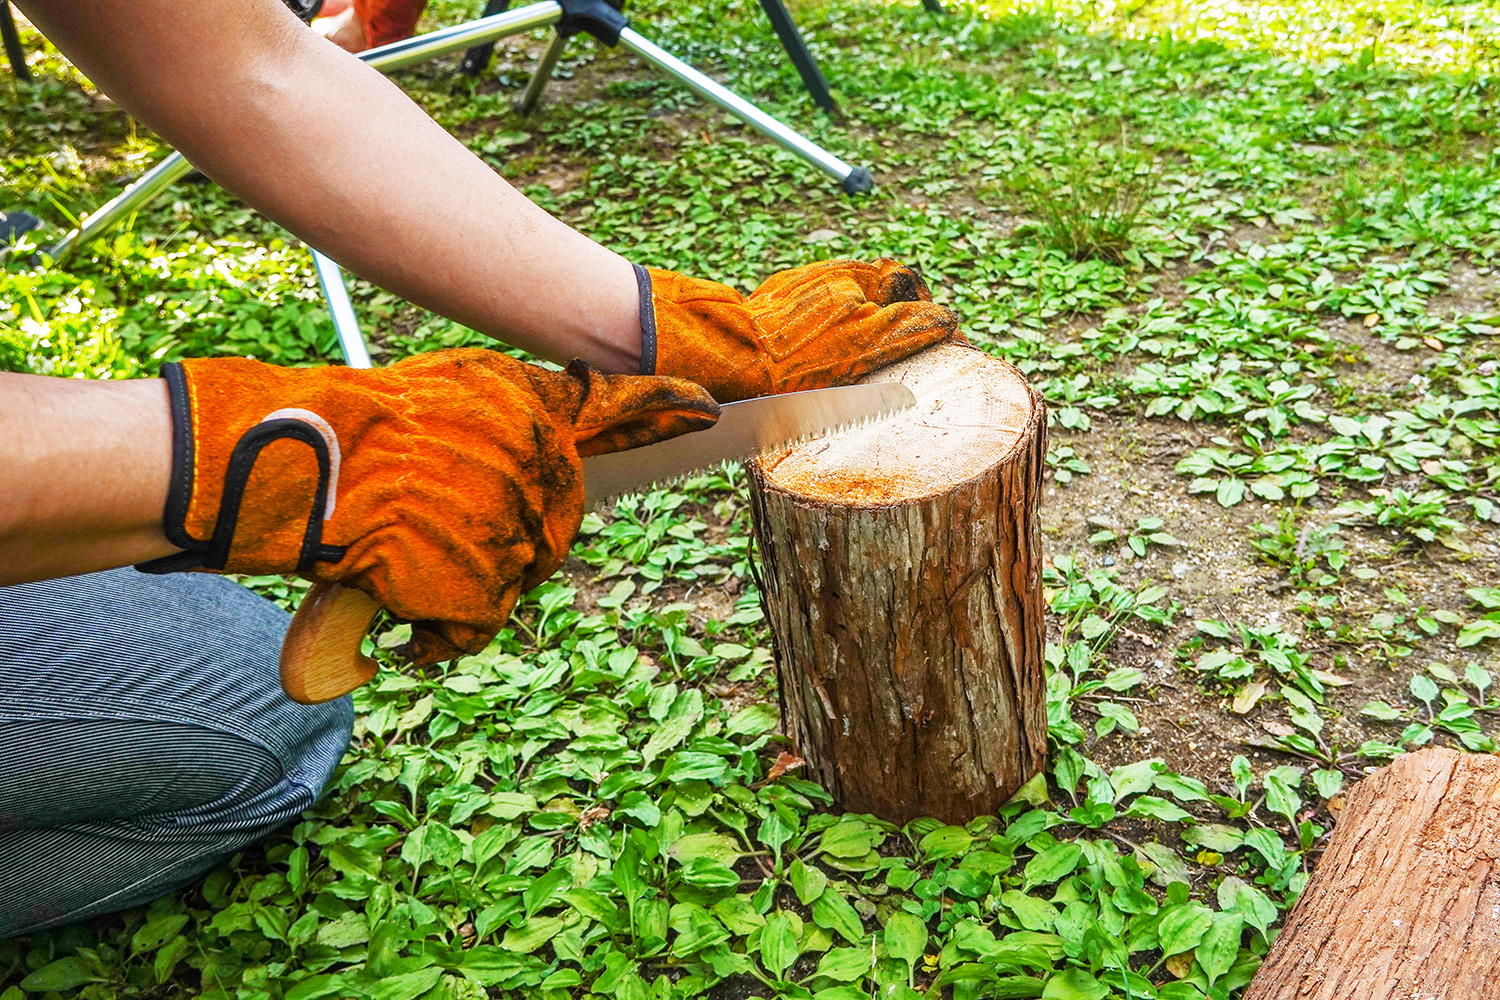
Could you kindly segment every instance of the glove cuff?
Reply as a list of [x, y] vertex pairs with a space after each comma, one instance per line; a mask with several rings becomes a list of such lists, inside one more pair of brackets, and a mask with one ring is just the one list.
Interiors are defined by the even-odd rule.
[[638, 264], [632, 264], [637, 282], [639, 294], [639, 311], [641, 334], [640, 375], [655, 375], [657, 360], [657, 331], [651, 278], [648, 268]]
[[[197, 440], [193, 397], [186, 368], [178, 362], [164, 365], [161, 373], [167, 384], [173, 428], [172, 469], [163, 518], [163, 533], [181, 552], [137, 565], [138, 570], [150, 573], [168, 573], [199, 569], [226, 570], [249, 480], [262, 450], [275, 441], [291, 439], [309, 446], [315, 458], [319, 475], [306, 526], [295, 562], [281, 571], [307, 572], [319, 561], [337, 562], [345, 556], [345, 547], [322, 544], [323, 526], [336, 489], [339, 461], [338, 440], [322, 418], [305, 410], [276, 410], [242, 432], [221, 469], [199, 459], [207, 442]], [[217, 494], [217, 509], [199, 509], [194, 520], [202, 526], [212, 517], [212, 533], [206, 538], [195, 537], [189, 527], [195, 493], [202, 502], [205, 494]], [[200, 490], [200, 479], [222, 477], [222, 485], [216, 490]]]

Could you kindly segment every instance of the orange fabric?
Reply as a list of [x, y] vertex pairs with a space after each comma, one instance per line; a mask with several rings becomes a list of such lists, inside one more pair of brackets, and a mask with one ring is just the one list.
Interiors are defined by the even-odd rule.
[[[549, 578], [562, 563], [584, 514], [580, 457], [644, 445], [714, 424], [719, 408], [702, 388], [677, 378], [604, 375], [577, 361], [565, 372], [552, 372], [496, 352], [468, 348], [418, 356], [384, 369], [287, 369], [239, 358], [185, 360], [194, 447], [193, 486], [185, 526], [192, 538], [209, 539], [214, 531], [231, 454], [244, 434], [272, 414], [294, 409], [317, 415], [336, 435], [338, 462], [333, 512], [323, 523], [323, 544], [348, 547], [340, 561], [317, 563], [308, 576], [360, 588], [415, 628], [408, 654], [418, 663], [432, 663], [481, 650], [505, 622], [520, 595]], [[281, 439], [263, 448], [247, 483], [226, 571], [252, 573], [294, 572], [319, 479], [315, 452], [303, 442]]]
[[725, 285], [650, 268], [656, 331], [656, 372], [689, 379], [707, 388], [719, 402], [853, 382], [872, 371], [957, 334], [957, 315], [933, 302], [927, 286], [915, 271], [884, 257], [872, 263], [849, 260], [820, 262], [775, 274], [747, 297]]
[[427, 0], [352, 0], [355, 14], [364, 26], [368, 47], [372, 48], [411, 37], [427, 4]]

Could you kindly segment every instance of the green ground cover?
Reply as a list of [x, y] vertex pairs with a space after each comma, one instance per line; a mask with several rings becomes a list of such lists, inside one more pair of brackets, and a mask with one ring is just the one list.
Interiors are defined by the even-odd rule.
[[[910, 3], [800, 3], [795, 10], [845, 109], [841, 122], [814, 114], [755, 4], [644, 2], [635, 8], [643, 30], [878, 176], [876, 194], [851, 201], [810, 170], [619, 55], [576, 42], [543, 114], [523, 121], [509, 109], [541, 40], [502, 45], [498, 72], [474, 84], [436, 63], [396, 77], [431, 113], [544, 206], [632, 258], [749, 287], [774, 270], [822, 257], [889, 255], [918, 264], [978, 345], [1024, 368], [1049, 397], [1053, 430], [1044, 525], [1048, 559], [1050, 770], [1001, 813], [961, 827], [843, 815], [780, 754], [770, 644], [753, 582], [743, 475], [702, 476], [588, 517], [574, 556], [485, 653], [424, 675], [391, 670], [357, 694], [357, 737], [327, 799], [299, 823], [151, 907], [0, 946], [0, 997], [511, 997], [728, 998], [1232, 997], [1245, 985], [1324, 845], [1348, 784], [1400, 751], [1432, 743], [1493, 751], [1500, 652], [1500, 278], [1500, 155], [1496, 151], [1500, 11], [1491, 2], [959, 4], [939, 18]], [[12, 253], [0, 271], [0, 368], [83, 377], [135, 377], [179, 356], [231, 352], [291, 365], [338, 360], [305, 248], [213, 185], [183, 185], [57, 270]], [[62, 224], [101, 202], [163, 151], [29, 32], [37, 83], [0, 82], [0, 203]], [[381, 360], [480, 338], [357, 281], [353, 296]], [[290, 601], [302, 585], [257, 579], [263, 592]], [[457, 21], [466, 8], [438, 3], [431, 21]]]

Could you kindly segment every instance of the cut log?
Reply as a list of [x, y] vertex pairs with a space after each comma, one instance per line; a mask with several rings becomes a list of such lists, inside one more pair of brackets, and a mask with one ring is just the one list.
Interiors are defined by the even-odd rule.
[[1350, 793], [1329, 844], [1243, 1000], [1409, 1000], [1473, 1000], [1500, 997], [1500, 757], [1433, 748], [1403, 755], [1359, 783]]
[[809, 769], [842, 808], [900, 822], [928, 814], [956, 824], [995, 810], [1043, 766], [1045, 752], [1044, 633], [1038, 505], [1044, 476], [1045, 406], [1016, 368], [975, 350], [945, 343], [874, 374], [865, 381], [899, 381], [912, 388], [917, 404], [892, 417], [763, 457], [751, 465], [753, 519], [763, 566], [762, 590], [775, 642], [777, 678], [784, 725]]

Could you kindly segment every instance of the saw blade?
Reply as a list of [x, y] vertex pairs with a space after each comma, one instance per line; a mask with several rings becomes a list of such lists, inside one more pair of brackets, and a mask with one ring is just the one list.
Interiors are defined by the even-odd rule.
[[783, 446], [870, 421], [913, 405], [916, 399], [909, 388], [894, 381], [802, 391], [755, 398], [722, 405], [718, 421], [712, 427], [639, 448], [583, 459], [586, 506], [590, 510], [617, 496], [642, 491], [654, 485], [729, 461], [748, 459]]

